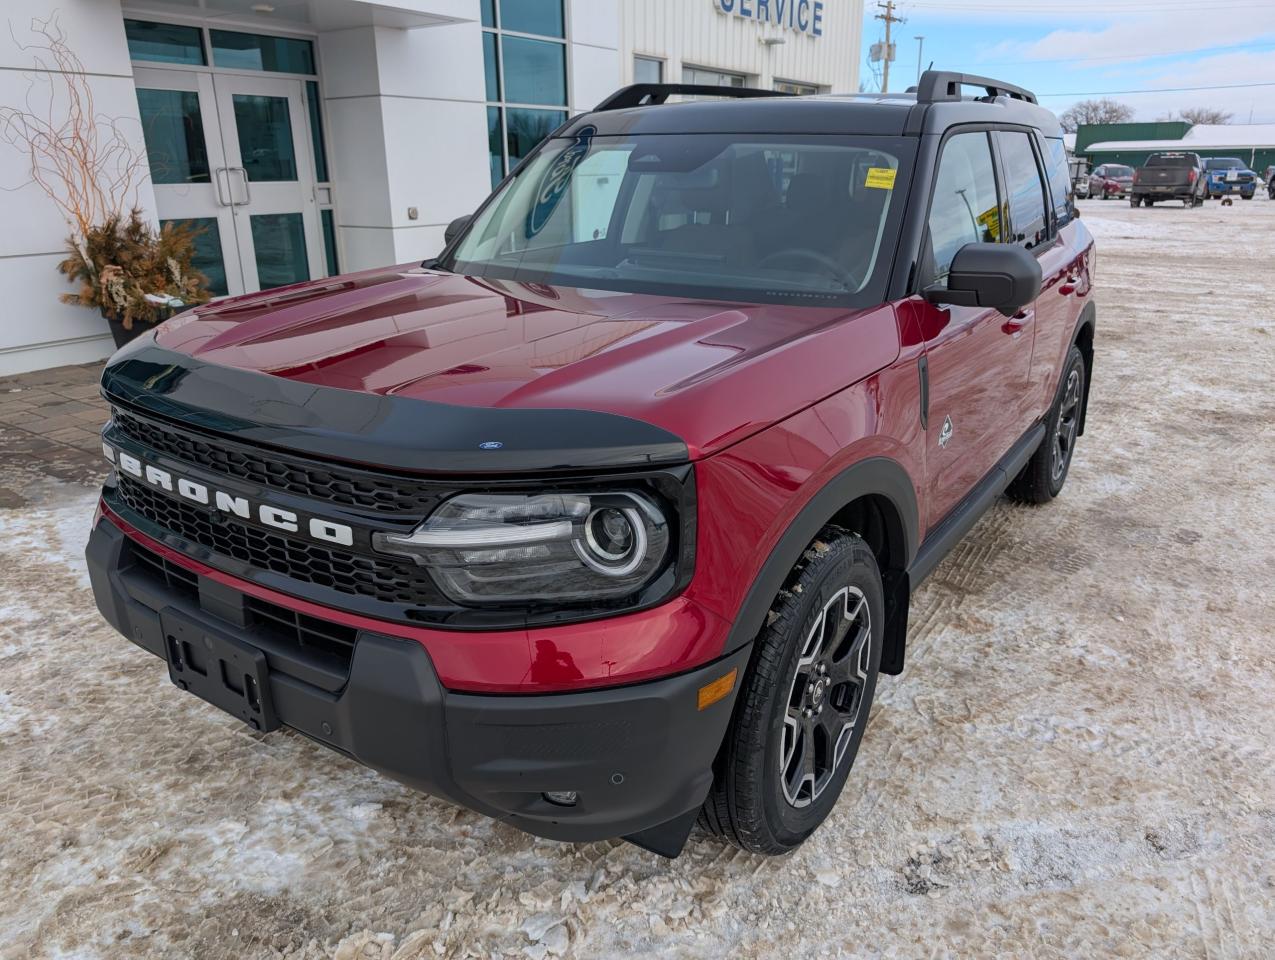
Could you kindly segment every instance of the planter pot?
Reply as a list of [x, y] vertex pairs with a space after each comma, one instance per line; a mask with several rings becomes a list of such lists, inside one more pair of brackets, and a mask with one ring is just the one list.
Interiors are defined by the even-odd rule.
[[126, 345], [149, 328], [149, 324], [142, 322], [134, 322], [131, 329], [126, 329], [122, 321], [107, 315], [103, 309], [102, 314], [107, 321], [117, 349]]

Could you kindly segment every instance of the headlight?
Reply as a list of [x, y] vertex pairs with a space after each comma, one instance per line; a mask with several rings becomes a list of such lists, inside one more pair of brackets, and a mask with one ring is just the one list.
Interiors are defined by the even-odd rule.
[[616, 599], [635, 593], [666, 569], [671, 559], [669, 522], [664, 510], [652, 496], [634, 490], [601, 493], [467, 494], [450, 499], [410, 533], [375, 533], [372, 542], [378, 551], [411, 558], [431, 571], [443, 591], [455, 602], [466, 604]]

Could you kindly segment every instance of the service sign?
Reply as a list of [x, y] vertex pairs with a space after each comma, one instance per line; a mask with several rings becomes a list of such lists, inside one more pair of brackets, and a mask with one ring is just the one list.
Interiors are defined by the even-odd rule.
[[821, 37], [823, 33], [824, 0], [711, 0], [719, 13], [755, 21], [762, 24], [771, 24], [814, 37]]

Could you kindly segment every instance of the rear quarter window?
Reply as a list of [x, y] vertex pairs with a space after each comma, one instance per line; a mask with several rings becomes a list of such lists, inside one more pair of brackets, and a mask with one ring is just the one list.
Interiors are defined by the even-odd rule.
[[1065, 145], [1062, 139], [1047, 138], [1045, 142], [1047, 175], [1052, 201], [1053, 211], [1057, 226], [1061, 227], [1072, 220], [1074, 210], [1074, 200], [1073, 183], [1070, 175]]

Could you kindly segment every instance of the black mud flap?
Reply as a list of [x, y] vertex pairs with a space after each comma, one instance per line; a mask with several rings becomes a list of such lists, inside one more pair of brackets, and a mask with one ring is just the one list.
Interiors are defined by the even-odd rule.
[[256, 731], [269, 732], [281, 726], [272, 701], [266, 657], [260, 649], [225, 634], [207, 632], [195, 621], [169, 608], [161, 612], [160, 616], [170, 677], [176, 686], [241, 719]]
[[623, 837], [624, 840], [638, 847], [666, 858], [673, 859], [679, 856], [685, 846], [700, 811], [696, 808], [672, 820]]

